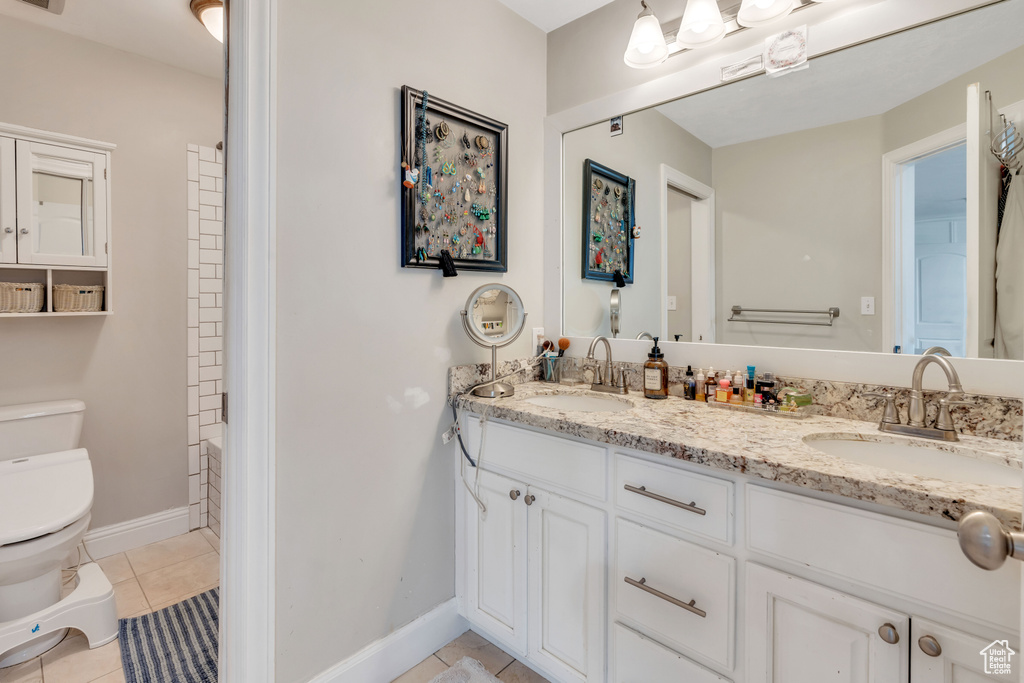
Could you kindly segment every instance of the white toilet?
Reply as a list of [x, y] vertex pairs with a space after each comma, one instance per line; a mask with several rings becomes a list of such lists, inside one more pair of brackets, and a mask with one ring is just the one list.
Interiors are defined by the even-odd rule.
[[93, 492], [92, 469], [87, 450], [77, 448], [86, 405], [80, 400], [64, 400], [0, 407], [0, 668], [15, 665], [41, 654], [59, 643], [70, 627], [83, 631], [93, 648], [111, 641], [117, 636], [117, 619], [112, 586], [95, 563], [79, 566], [77, 586], [70, 596], [61, 599], [62, 563], [74, 554], [89, 526]]

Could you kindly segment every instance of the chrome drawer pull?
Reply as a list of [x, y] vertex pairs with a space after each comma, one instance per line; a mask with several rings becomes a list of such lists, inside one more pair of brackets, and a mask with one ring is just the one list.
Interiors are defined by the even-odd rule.
[[646, 585], [646, 579], [642, 578], [638, 581], [627, 576], [623, 579], [629, 584], [688, 611], [702, 618], [706, 617], [705, 611], [695, 607], [695, 600], [691, 600], [688, 604], [684, 602]]
[[645, 486], [635, 487], [626, 483], [623, 489], [664, 503], [672, 505], [699, 515], [706, 515], [706, 510], [696, 506], [695, 502], [687, 504], [653, 493], [647, 491]]

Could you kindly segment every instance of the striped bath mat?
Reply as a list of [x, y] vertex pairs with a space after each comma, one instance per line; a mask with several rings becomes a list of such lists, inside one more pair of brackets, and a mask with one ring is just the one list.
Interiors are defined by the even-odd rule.
[[156, 612], [138, 617], [119, 620], [119, 641], [126, 683], [213, 683], [217, 682], [219, 589], [216, 588]]

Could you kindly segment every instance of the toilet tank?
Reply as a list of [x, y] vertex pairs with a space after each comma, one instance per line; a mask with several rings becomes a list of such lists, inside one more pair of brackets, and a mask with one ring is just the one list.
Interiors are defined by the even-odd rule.
[[37, 403], [0, 406], [0, 461], [41, 454], [70, 450], [78, 447], [84, 416], [85, 404], [82, 400], [68, 399]]

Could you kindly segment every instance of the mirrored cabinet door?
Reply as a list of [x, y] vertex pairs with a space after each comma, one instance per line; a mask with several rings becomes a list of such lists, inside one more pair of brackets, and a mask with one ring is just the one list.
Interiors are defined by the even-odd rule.
[[18, 140], [16, 144], [17, 160], [18, 234], [18, 262], [26, 264], [85, 266], [105, 266], [107, 262], [106, 156], [102, 154], [35, 142]]
[[17, 263], [17, 219], [15, 197], [15, 142], [13, 138], [0, 137], [0, 263]]

